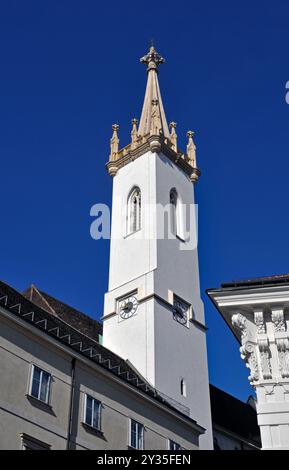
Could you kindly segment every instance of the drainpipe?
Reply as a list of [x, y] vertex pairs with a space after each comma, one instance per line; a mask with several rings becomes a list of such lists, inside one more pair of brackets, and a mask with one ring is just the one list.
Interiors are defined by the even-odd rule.
[[67, 444], [66, 449], [70, 451], [71, 443], [72, 430], [73, 422], [73, 413], [74, 409], [73, 402], [74, 404], [75, 384], [75, 370], [76, 360], [74, 357], [71, 362], [71, 390], [70, 395], [69, 414], [68, 429], [67, 440]]

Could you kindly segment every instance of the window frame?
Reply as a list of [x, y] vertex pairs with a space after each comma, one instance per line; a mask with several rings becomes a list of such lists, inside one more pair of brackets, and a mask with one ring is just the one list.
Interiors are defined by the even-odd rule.
[[[141, 230], [142, 226], [142, 199], [141, 190], [139, 186], [134, 186], [129, 193], [127, 200], [126, 215], [126, 236], [131, 235]], [[134, 209], [132, 205], [133, 203], [133, 199], [137, 192], [138, 199], [136, 208], [136, 212], [134, 214]]]
[[24, 433], [20, 433], [21, 443], [20, 450], [25, 450], [23, 451], [30, 450], [51, 450], [51, 445], [43, 442], [31, 436]]
[[[143, 424], [139, 422], [132, 418], [129, 418], [129, 446], [131, 449], [138, 450], [144, 450], [144, 434], [145, 428]], [[136, 432], [136, 439], [137, 447], [133, 446], [132, 439], [132, 424], [135, 423], [137, 431]], [[138, 432], [139, 429], [141, 429], [141, 447], [138, 446], [139, 441], [139, 437]]]
[[[35, 364], [31, 364], [30, 378], [28, 395], [32, 398], [38, 401], [47, 405], [50, 405], [51, 392], [52, 374], [46, 370]], [[35, 396], [32, 392], [33, 387], [34, 375], [36, 369], [40, 370], [40, 377], [37, 396]], [[41, 394], [41, 390], [43, 374], [47, 374], [48, 378], [45, 401], [44, 400], [40, 398]]]
[[[173, 451], [175, 451], [184, 450], [182, 446], [178, 443], [175, 441], [171, 439], [168, 439], [168, 450]], [[179, 448], [171, 448], [171, 445], [176, 446]]]
[[178, 239], [183, 242], [185, 241], [184, 234], [184, 218], [182, 201], [180, 196], [178, 192], [174, 186], [169, 193], [170, 215], [169, 219], [170, 227], [170, 232], [172, 236]]
[[[83, 424], [84, 424], [94, 430], [97, 431], [101, 432], [102, 420], [102, 402], [88, 393], [84, 393], [83, 410]], [[91, 421], [90, 423], [86, 421], [87, 415], [87, 398], [89, 398], [92, 400], [92, 404]], [[98, 406], [98, 410], [97, 414], [98, 418], [97, 426], [94, 426], [93, 421], [94, 411], [95, 407], [96, 402]]]

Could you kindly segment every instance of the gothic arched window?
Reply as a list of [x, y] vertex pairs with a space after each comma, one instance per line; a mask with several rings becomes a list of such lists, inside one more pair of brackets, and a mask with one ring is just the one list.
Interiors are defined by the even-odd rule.
[[170, 192], [170, 217], [171, 233], [174, 235], [178, 235], [179, 229], [179, 218], [178, 199], [178, 195], [176, 190], [172, 189]]
[[174, 187], [170, 192], [170, 226], [171, 234], [177, 237], [184, 242], [184, 222], [183, 205], [179, 196], [176, 189]]
[[128, 234], [133, 233], [141, 229], [141, 193], [140, 189], [137, 187], [132, 190], [128, 199], [127, 222], [127, 230]]

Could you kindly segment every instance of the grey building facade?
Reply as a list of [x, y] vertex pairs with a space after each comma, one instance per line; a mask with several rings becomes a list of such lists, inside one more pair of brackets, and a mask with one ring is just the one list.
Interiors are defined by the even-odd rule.
[[[131, 447], [149, 449], [167, 449], [174, 444], [187, 449], [197, 449], [199, 435], [206, 431], [193, 420], [170, 405], [154, 390], [140, 378], [130, 366], [97, 343], [79, 332], [52, 314], [45, 311], [5, 285], [1, 283], [0, 290], [0, 309], [1, 331], [0, 364], [1, 376], [0, 399], [0, 449], [83, 449], [127, 449]], [[85, 408], [88, 397], [101, 406], [97, 411], [99, 422], [87, 422]], [[38, 382], [45, 393], [38, 395], [37, 386]], [[136, 422], [140, 427], [136, 430], [132, 429]], [[38, 377], [42, 372], [42, 380]]]

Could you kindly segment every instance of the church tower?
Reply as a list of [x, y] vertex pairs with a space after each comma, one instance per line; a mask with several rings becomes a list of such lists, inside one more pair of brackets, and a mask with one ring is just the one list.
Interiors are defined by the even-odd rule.
[[130, 144], [120, 149], [117, 124], [113, 125], [110, 157], [106, 167], [113, 178], [113, 192], [109, 284], [109, 289], [105, 296], [103, 323], [103, 345], [132, 364], [149, 384], [155, 387], [168, 401], [195, 420], [207, 430], [200, 440], [201, 449], [212, 449], [212, 438], [204, 311], [200, 294], [197, 243], [196, 213], [194, 203], [194, 186], [200, 175], [196, 162], [196, 149], [191, 130], [187, 134], [188, 138], [187, 153], [181, 152], [177, 145], [176, 123], [172, 122], [168, 127], [158, 81], [158, 68], [165, 61], [152, 46], [147, 54], [140, 61], [147, 66], [147, 84], [140, 122], [133, 118]]

